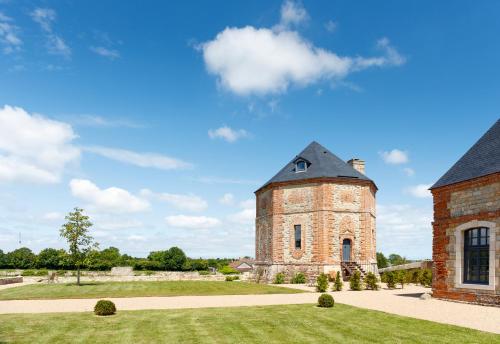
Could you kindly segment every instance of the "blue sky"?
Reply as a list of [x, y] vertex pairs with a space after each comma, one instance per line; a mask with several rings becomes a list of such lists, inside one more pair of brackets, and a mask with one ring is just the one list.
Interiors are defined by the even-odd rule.
[[254, 255], [254, 191], [314, 139], [345, 160], [356, 157], [366, 160], [368, 176], [378, 184], [378, 250], [388, 254], [394, 252], [413, 258], [431, 257], [432, 200], [425, 188], [437, 180], [498, 118], [500, 91], [499, 3], [494, 1], [472, 2], [395, 1], [377, 2], [329, 1], [282, 2], [278, 1], [216, 2], [0, 1], [0, 248], [7, 252], [17, 247], [20, 232], [23, 244], [37, 251], [46, 247], [65, 247], [57, 235], [64, 214], [77, 205], [85, 208], [94, 219], [93, 233], [103, 248], [112, 245], [137, 256], [178, 244], [191, 256], [235, 256]]

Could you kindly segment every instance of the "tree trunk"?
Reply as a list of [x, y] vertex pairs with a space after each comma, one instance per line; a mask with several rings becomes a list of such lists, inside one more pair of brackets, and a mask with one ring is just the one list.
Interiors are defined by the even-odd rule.
[[77, 269], [77, 285], [80, 286], [80, 266], [78, 266]]

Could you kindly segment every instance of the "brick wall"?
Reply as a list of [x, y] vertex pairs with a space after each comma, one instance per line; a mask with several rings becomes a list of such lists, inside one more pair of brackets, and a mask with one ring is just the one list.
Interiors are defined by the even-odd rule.
[[[434, 201], [433, 246], [433, 293], [434, 297], [473, 302], [495, 304], [500, 305], [500, 173], [494, 174], [459, 183], [438, 188], [432, 190]], [[490, 236], [490, 254], [494, 259], [490, 259], [490, 286], [484, 287], [465, 286], [461, 283], [463, 242], [461, 238], [463, 229], [485, 223], [494, 228], [496, 234]]]
[[[340, 270], [342, 243], [344, 238], [351, 239], [351, 259], [371, 264], [376, 262], [375, 234], [375, 186], [370, 182], [353, 180], [337, 179], [321, 180], [297, 181], [270, 185], [256, 193], [257, 210], [256, 227], [256, 253], [257, 261], [263, 263], [269, 271], [269, 279], [277, 272], [285, 272], [290, 275], [299, 270], [311, 274]], [[294, 249], [294, 225], [302, 225], [302, 249]]]

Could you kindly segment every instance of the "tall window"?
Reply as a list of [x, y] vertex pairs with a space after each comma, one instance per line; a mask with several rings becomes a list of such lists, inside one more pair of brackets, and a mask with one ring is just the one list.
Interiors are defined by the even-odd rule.
[[301, 225], [296, 225], [294, 226], [295, 240], [295, 249], [301, 249]]
[[463, 279], [464, 283], [485, 284], [489, 284], [489, 228], [481, 227], [470, 229], [464, 232], [464, 274]]

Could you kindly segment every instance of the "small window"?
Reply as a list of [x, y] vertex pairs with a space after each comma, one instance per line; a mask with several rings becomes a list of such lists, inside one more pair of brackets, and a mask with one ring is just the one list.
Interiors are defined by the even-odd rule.
[[305, 172], [307, 168], [307, 163], [303, 160], [298, 160], [296, 164], [296, 172]]
[[295, 249], [301, 249], [301, 225], [296, 225], [294, 226], [295, 238]]
[[463, 279], [464, 283], [489, 284], [489, 228], [482, 227], [480, 228], [476, 228], [470, 229], [464, 232], [464, 274]]

